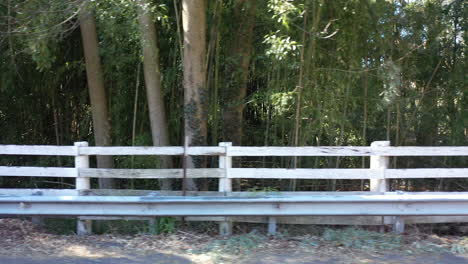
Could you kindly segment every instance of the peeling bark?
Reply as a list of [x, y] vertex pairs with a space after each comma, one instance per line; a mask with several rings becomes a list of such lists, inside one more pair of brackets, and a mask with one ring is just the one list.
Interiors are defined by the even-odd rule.
[[[184, 53], [183, 57], [184, 75], [184, 130], [185, 134], [188, 138], [188, 144], [192, 146], [206, 145], [207, 141], [208, 98], [208, 92], [206, 88], [206, 69], [205, 65], [206, 47], [206, 4], [204, 0], [182, 0], [182, 17], [184, 36]], [[206, 160], [201, 157], [188, 157], [187, 162], [187, 168], [206, 167]], [[192, 179], [187, 179], [186, 187], [189, 191], [198, 189]]]

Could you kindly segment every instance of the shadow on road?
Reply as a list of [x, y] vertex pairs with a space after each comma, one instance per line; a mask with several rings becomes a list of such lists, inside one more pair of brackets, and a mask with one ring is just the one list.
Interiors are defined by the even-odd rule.
[[127, 256], [123, 258], [113, 258], [109, 257], [97, 258], [82, 257], [84, 258], [76, 257], [64, 257], [42, 258], [35, 258], [19, 257], [15, 258], [9, 257], [0, 257], [0, 263], [3, 264], [190, 264], [195, 263], [190, 260], [186, 258], [179, 256], [168, 254], [157, 253], [145, 256]]

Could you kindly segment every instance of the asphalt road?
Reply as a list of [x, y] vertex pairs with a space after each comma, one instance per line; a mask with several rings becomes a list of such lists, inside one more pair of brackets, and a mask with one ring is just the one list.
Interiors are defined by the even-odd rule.
[[[312, 255], [300, 254], [265, 254], [260, 252], [252, 255], [242, 260], [237, 261], [234, 263], [251, 264], [269, 264], [273, 263], [286, 264], [374, 264], [464, 264], [468, 264], [468, 258], [447, 254], [427, 254], [415, 256], [392, 254], [379, 257], [372, 257], [340, 256], [333, 258], [318, 258]], [[158, 253], [144, 256], [128, 256], [124, 258], [111, 258], [105, 257], [101, 258], [53, 257], [48, 258], [8, 257], [0, 257], [0, 264], [182, 264], [203, 263], [203, 262], [191, 260], [190, 257], [185, 257], [167, 254]]]

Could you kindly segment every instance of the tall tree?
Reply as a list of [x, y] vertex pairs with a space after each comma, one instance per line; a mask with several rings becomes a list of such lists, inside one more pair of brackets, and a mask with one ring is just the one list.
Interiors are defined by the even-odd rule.
[[[111, 146], [111, 131], [109, 114], [108, 110], [106, 93], [104, 85], [104, 78], [100, 59], [95, 20], [89, 5], [86, 5], [80, 12], [79, 18], [85, 59], [88, 86], [91, 105], [95, 143], [98, 146]], [[97, 156], [97, 166], [100, 168], [113, 168], [114, 166], [112, 156]], [[99, 180], [99, 187], [103, 189], [111, 189], [115, 187], [115, 182], [113, 179], [101, 178]]]
[[[183, 56], [184, 78], [184, 110], [185, 114], [184, 127], [185, 136], [188, 138], [188, 144], [193, 145], [206, 145], [207, 139], [207, 126], [208, 112], [207, 110], [208, 94], [206, 86], [206, 67], [205, 63], [206, 49], [206, 5], [205, 0], [182, 0], [182, 16], [184, 36], [184, 52]], [[198, 167], [204, 165], [202, 159], [189, 157], [187, 167]], [[190, 190], [197, 189], [193, 181], [187, 181], [186, 189]]]
[[[138, 3], [138, 16], [143, 57], [143, 63], [146, 89], [153, 145], [156, 146], [170, 146], [168, 134], [168, 125], [166, 121], [166, 116], [165, 109], [159, 64], [159, 51], [157, 43], [157, 30], [150, 4], [148, 0], [140, 0]], [[172, 161], [170, 156], [161, 156], [161, 168], [168, 168], [172, 167]], [[162, 190], [171, 190], [172, 183], [171, 179], [161, 179], [160, 184]]]
[[247, 87], [249, 72], [249, 67], [252, 55], [253, 45], [253, 33], [255, 21], [256, 0], [235, 0], [233, 10], [234, 17], [232, 26], [234, 33], [230, 42], [228, 58], [226, 62], [226, 83], [223, 90], [223, 130], [224, 140], [232, 142], [235, 145], [241, 145], [242, 141], [243, 127], [243, 114], [245, 103], [244, 101], [247, 93]]

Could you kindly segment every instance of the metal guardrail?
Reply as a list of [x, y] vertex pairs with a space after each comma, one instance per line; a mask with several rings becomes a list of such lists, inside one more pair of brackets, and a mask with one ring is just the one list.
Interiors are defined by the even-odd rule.
[[[0, 155], [42, 155], [75, 156], [75, 168], [43, 167], [24, 167], [0, 166], [0, 176], [65, 177], [76, 178], [76, 195], [65, 196], [56, 191], [56, 196], [19, 196], [3, 195], [0, 188], [0, 215], [37, 215], [106, 217], [127, 216], [158, 216], [162, 215], [203, 217], [210, 216], [221, 216], [220, 233], [231, 233], [233, 216], [269, 216], [269, 231], [274, 232], [277, 216], [299, 215], [304, 216], [374, 216], [393, 215], [397, 217], [390, 221], [385, 217], [380, 217], [381, 223], [393, 223], [395, 228], [402, 232], [403, 223], [400, 216], [418, 215], [423, 216], [468, 216], [468, 196], [464, 194], [432, 194], [425, 198], [425, 194], [399, 195], [380, 195], [389, 190], [388, 179], [409, 178], [461, 178], [468, 177], [468, 168], [394, 169], [389, 169], [389, 156], [468, 156], [468, 147], [392, 147], [388, 141], [375, 141], [370, 146], [356, 147], [349, 146], [341, 147], [236, 147], [225, 141], [214, 147], [90, 147], [87, 142], [77, 142], [72, 146], [32, 146], [0, 145]], [[90, 178], [183, 178], [219, 178], [218, 197], [193, 197], [183, 198], [158, 196], [154, 197], [118, 196], [78, 196], [89, 194]], [[250, 197], [243, 195], [232, 197], [232, 182], [233, 178], [276, 179], [369, 179], [371, 193], [367, 194], [329, 195], [293, 195], [278, 197]], [[183, 155], [210, 155], [219, 156], [219, 168], [181, 169], [101, 169], [89, 168], [89, 155]], [[261, 168], [232, 168], [232, 158], [238, 156], [370, 156], [370, 169], [309, 169]], [[90, 232], [89, 218], [78, 218], [78, 233]]]
[[385, 195], [340, 195], [326, 196], [320, 195], [285, 197], [272, 196], [254, 197], [160, 197], [148, 196], [138, 197], [116, 196], [18, 196], [6, 195], [0, 196], [1, 214], [6, 215], [35, 215], [58, 216], [292, 216], [296, 215], [311, 216], [327, 215], [332, 216], [366, 215], [373, 216], [391, 216], [395, 215], [404, 216], [410, 215], [433, 216], [468, 215], [468, 194], [441, 195], [421, 194], [417, 195], [389, 193]]

